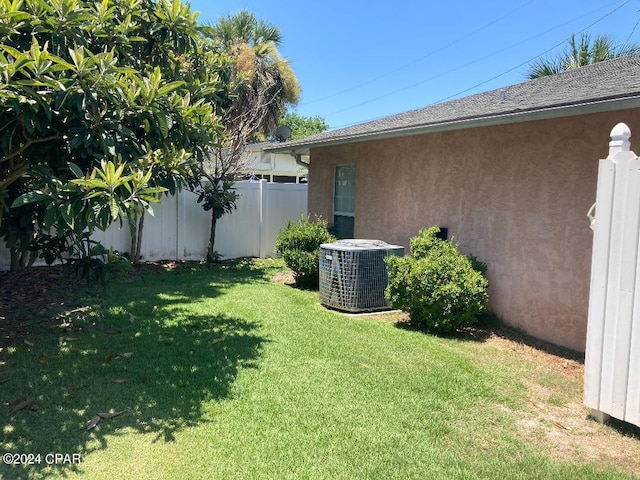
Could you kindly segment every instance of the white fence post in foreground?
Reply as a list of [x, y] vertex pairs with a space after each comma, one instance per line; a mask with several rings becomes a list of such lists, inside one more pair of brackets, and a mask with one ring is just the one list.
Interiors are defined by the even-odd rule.
[[609, 416], [640, 426], [640, 274], [639, 237], [640, 227], [640, 160], [630, 149], [630, 129], [621, 122], [612, 129], [609, 156], [599, 163], [591, 275], [591, 282], [585, 363], [585, 404], [593, 410], [594, 417], [603, 419]]

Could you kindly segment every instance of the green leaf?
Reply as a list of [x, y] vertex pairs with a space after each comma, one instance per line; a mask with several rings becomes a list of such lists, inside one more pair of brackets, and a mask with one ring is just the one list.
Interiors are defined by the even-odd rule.
[[185, 83], [184, 81], [174, 81], [164, 85], [158, 89], [157, 94], [159, 96], [163, 96], [171, 92], [176, 90], [186, 84]]
[[100, 190], [92, 190], [83, 197], [85, 200], [89, 200], [95, 198], [105, 197], [109, 194], [107, 192]]
[[145, 188], [143, 192], [146, 195], [154, 195], [159, 193], [163, 193], [167, 192], [167, 188], [163, 187], [148, 187], [150, 188]]
[[0, 45], [0, 49], [1, 48], [16, 59], [22, 55], [23, 55], [23, 52], [15, 48], [8, 45]]
[[55, 222], [56, 213], [57, 209], [56, 210], [55, 206], [50, 206], [45, 212], [43, 223], [46, 229], [47, 228], [53, 226]]
[[99, 188], [104, 189], [108, 189], [108, 185], [106, 182], [99, 179], [87, 179], [82, 178], [70, 180], [70, 183], [84, 187], [88, 189], [95, 189]]
[[53, 55], [50, 54], [48, 59], [67, 70], [74, 70], [75, 66], [72, 64], [68, 62], [57, 56]]
[[68, 165], [73, 174], [79, 179], [84, 177], [84, 172], [74, 163], [69, 161]]
[[40, 202], [49, 199], [49, 195], [44, 193], [40, 191], [31, 191], [33, 192], [28, 192], [20, 196], [15, 200], [11, 206], [11, 208], [16, 208], [27, 204]]
[[164, 112], [156, 111], [154, 114], [159, 128], [163, 138], [167, 138], [168, 136], [168, 132], [169, 128], [166, 115]]
[[10, 20], [14, 24], [28, 20], [31, 18], [31, 15], [25, 12], [21, 11], [9, 11], [11, 12], [6, 12], [1, 15], [0, 18]]
[[71, 204], [66, 204], [61, 207], [59, 211], [60, 211], [61, 215], [64, 220], [69, 226], [72, 230], [74, 227], [74, 220], [75, 218], [73, 210], [73, 205]]

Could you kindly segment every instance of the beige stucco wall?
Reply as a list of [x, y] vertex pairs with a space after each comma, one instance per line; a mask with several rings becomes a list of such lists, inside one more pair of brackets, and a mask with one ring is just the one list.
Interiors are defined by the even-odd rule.
[[487, 264], [490, 284], [490, 308], [506, 321], [542, 339], [578, 350], [584, 351], [588, 306], [592, 235], [585, 215], [595, 199], [598, 160], [607, 156], [610, 130], [622, 120], [640, 135], [640, 109], [419, 135], [312, 149], [309, 182], [309, 211], [331, 220], [335, 165], [356, 163], [355, 237], [379, 239], [408, 247], [410, 237], [415, 236], [420, 228], [436, 225], [448, 227], [450, 236], [455, 237], [464, 253], [472, 253]]

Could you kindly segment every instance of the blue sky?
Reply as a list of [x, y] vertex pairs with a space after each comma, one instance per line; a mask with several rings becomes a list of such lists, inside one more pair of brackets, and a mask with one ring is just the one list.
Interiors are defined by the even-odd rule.
[[332, 129], [342, 127], [525, 81], [526, 65], [537, 56], [558, 54], [572, 33], [587, 31], [593, 34], [609, 34], [620, 43], [627, 41], [640, 43], [640, 0], [510, 0], [439, 2], [404, 0], [348, 0], [300, 1], [228, 0], [224, 1], [192, 0], [192, 10], [199, 11], [201, 23], [215, 23], [219, 17], [246, 9], [280, 28], [283, 38], [280, 50], [292, 65], [303, 90], [300, 102], [295, 111], [303, 116], [323, 116]]

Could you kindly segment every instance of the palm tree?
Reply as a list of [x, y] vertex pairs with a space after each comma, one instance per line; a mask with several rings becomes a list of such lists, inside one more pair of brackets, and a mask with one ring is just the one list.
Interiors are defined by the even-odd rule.
[[587, 33], [583, 33], [577, 43], [573, 33], [569, 40], [567, 48], [555, 58], [544, 58], [538, 59], [531, 63], [527, 74], [527, 78], [532, 79], [564, 72], [573, 69], [611, 59], [640, 53], [640, 45], [626, 43], [619, 46], [610, 36], [604, 35], [596, 35], [592, 42], [591, 36]]
[[220, 19], [216, 25], [202, 29], [203, 33], [210, 38], [217, 49], [229, 59], [230, 68], [226, 94], [218, 106], [224, 135], [219, 142], [220, 147], [213, 150], [208, 160], [200, 165], [201, 174], [210, 181], [210, 185], [200, 191], [199, 201], [206, 210], [212, 210], [210, 237], [208, 246], [207, 261], [215, 261], [217, 257], [214, 247], [217, 219], [235, 209], [236, 194], [231, 179], [242, 171], [244, 146], [260, 134], [271, 134], [287, 106], [297, 104], [301, 89], [289, 63], [279, 55], [278, 48], [282, 38], [278, 28], [261, 20], [248, 11], [242, 11], [238, 14]]
[[216, 25], [208, 30], [209, 34], [220, 46], [222, 52], [230, 56], [233, 68], [232, 78], [235, 82], [235, 109], [253, 106], [258, 102], [266, 108], [256, 131], [269, 134], [286, 109], [286, 105], [297, 105], [301, 89], [289, 63], [278, 52], [282, 37], [278, 27], [257, 19], [253, 13], [244, 10], [235, 15], [221, 18]]

